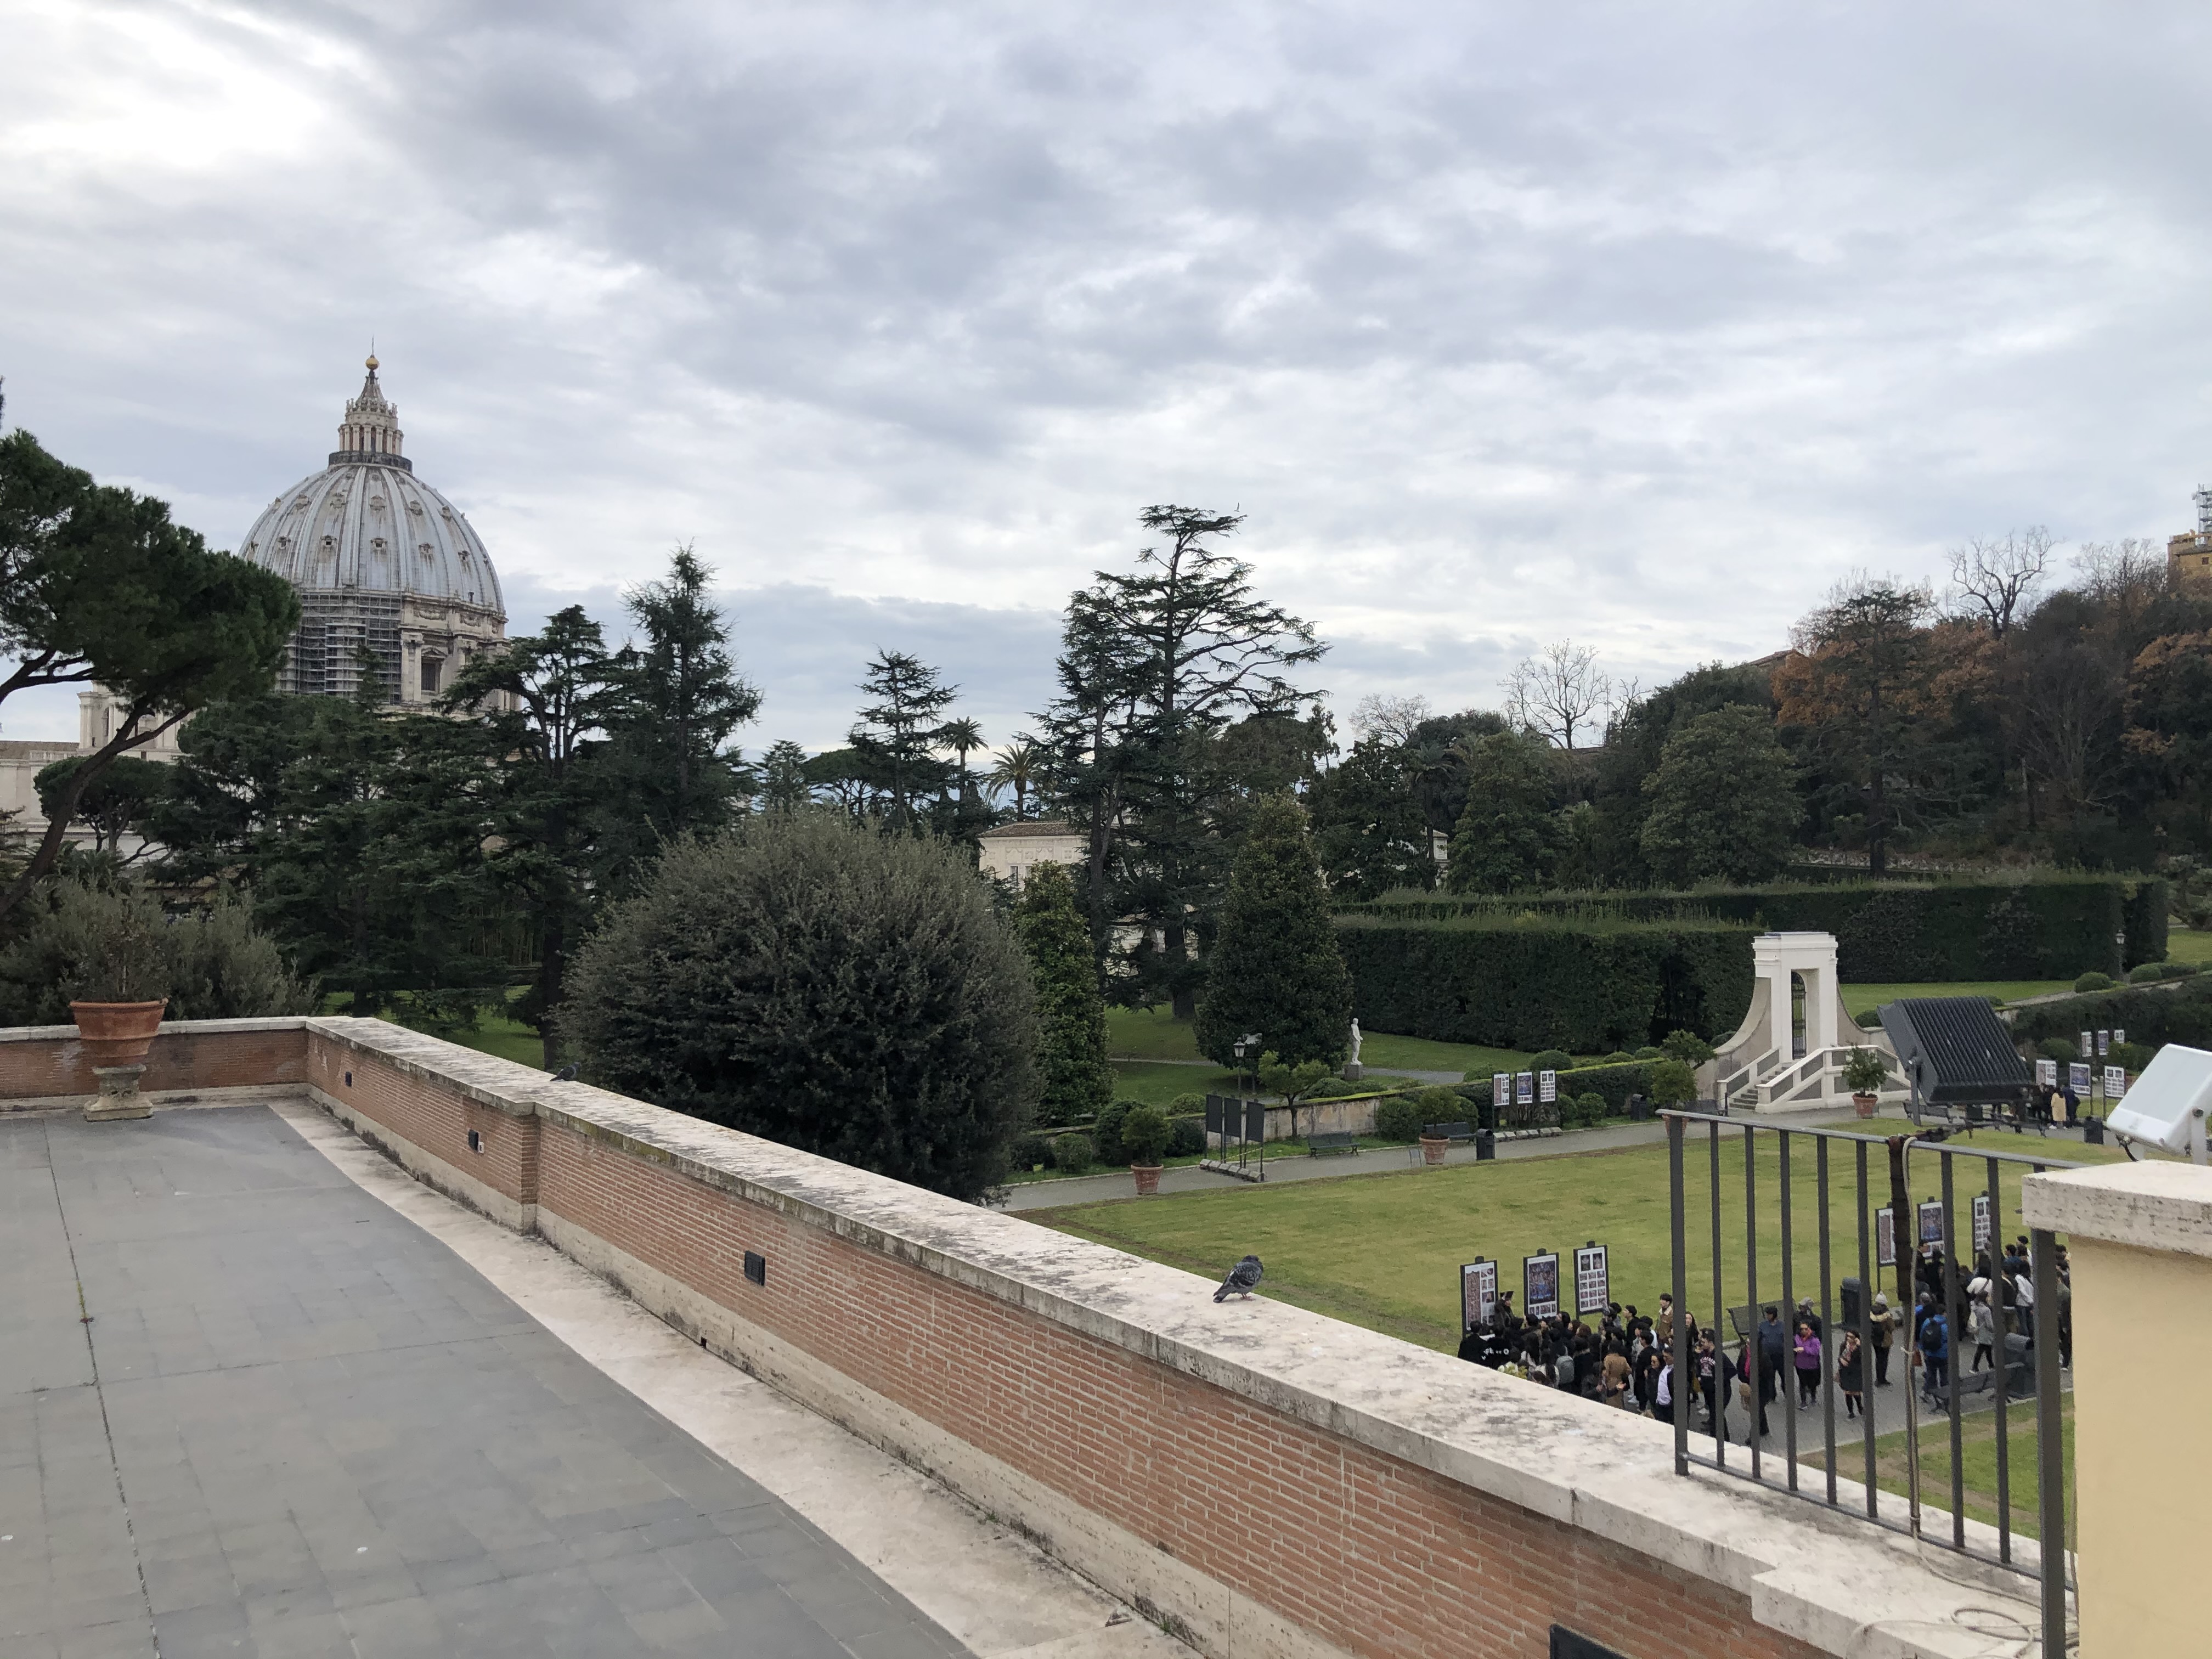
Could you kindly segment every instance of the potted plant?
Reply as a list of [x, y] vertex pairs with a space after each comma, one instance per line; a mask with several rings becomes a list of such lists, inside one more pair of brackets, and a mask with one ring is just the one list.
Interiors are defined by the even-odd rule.
[[1878, 1091], [1890, 1081], [1887, 1066], [1877, 1051], [1864, 1048], [1855, 1048], [1850, 1052], [1842, 1068], [1842, 1081], [1851, 1090], [1856, 1115], [1860, 1118], [1872, 1118], [1877, 1104]]
[[170, 938], [159, 902], [143, 895], [87, 896], [63, 906], [65, 939], [60, 978], [88, 1059], [95, 1069], [135, 1065], [144, 1059], [160, 1027], [169, 990]]
[[1123, 1149], [1128, 1158], [1139, 1195], [1155, 1194], [1171, 1131], [1165, 1115], [1154, 1106], [1132, 1106], [1121, 1120], [1121, 1136]]

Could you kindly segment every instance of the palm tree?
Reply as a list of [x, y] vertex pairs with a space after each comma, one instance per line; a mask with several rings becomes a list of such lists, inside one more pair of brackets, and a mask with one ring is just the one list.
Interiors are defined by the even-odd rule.
[[934, 733], [937, 742], [955, 750], [957, 759], [958, 797], [964, 801], [970, 795], [973, 787], [966, 760], [969, 752], [982, 748], [984, 740], [979, 724], [975, 720], [963, 718], [945, 723]]
[[1007, 742], [987, 778], [995, 787], [1012, 788], [1017, 797], [1016, 820], [1027, 819], [1027, 795], [1035, 785], [1044, 756], [1043, 746], [1033, 737], [1025, 733], [1018, 733]]

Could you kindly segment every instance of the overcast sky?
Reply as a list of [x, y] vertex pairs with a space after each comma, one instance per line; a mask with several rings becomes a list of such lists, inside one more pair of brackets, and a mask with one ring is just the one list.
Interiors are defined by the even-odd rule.
[[[103, 478], [161, 494], [217, 545], [235, 547], [262, 505], [321, 464], [372, 333], [419, 473], [471, 514], [505, 580], [514, 633], [574, 598], [615, 618], [617, 592], [687, 538], [720, 570], [744, 663], [767, 697], [748, 742], [838, 740], [862, 660], [881, 645], [937, 661], [995, 742], [1047, 696], [1059, 605], [1095, 567], [1127, 563], [1148, 502], [1241, 510], [1261, 592], [1316, 619], [1334, 647], [1316, 672], [1340, 713], [1373, 690], [1494, 705], [1505, 667], [1565, 635], [1649, 685], [1703, 659], [1759, 656], [1846, 569], [1940, 574], [1949, 544], [2039, 522], [2065, 544], [2180, 531], [2211, 471], [2212, 7], [1902, 4], [888, 4], [414, 0], [349, 4], [4, 0], [0, 26], [0, 356], [9, 418]], [[7, 737], [75, 731], [67, 698], [5, 711]]]

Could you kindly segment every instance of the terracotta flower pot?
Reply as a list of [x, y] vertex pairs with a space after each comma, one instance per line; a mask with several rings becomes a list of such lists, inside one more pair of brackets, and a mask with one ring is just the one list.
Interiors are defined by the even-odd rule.
[[1863, 1119], [1874, 1117], [1878, 1102], [1878, 1097], [1871, 1093], [1855, 1093], [1853, 1098], [1856, 1116]]
[[71, 1002], [70, 1008], [88, 1061], [94, 1067], [117, 1066], [134, 1064], [144, 1059], [159, 1029], [166, 1006], [166, 1000], [144, 1002]]
[[1425, 1165], [1441, 1165], [1444, 1164], [1450, 1142], [1443, 1138], [1433, 1139], [1424, 1136], [1419, 1140]]
[[1131, 1169], [1139, 1196], [1156, 1194], [1164, 1166], [1133, 1165]]

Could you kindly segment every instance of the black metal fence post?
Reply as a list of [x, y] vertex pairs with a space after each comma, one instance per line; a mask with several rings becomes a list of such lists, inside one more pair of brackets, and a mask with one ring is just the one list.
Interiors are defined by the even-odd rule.
[[1668, 1120], [1670, 1173], [1673, 1262], [1672, 1287], [1674, 1314], [1670, 1333], [1672, 1376], [1670, 1411], [1674, 1432], [1676, 1473], [1686, 1476], [1688, 1470], [1689, 1411], [1686, 1380], [1690, 1375], [1686, 1291], [1686, 1206], [1685, 1185], [1685, 1121], [1677, 1115]]
[[2035, 1230], [2030, 1233], [2030, 1277], [2036, 1288], [2038, 1312], [2050, 1309], [2049, 1323], [2039, 1318], [2034, 1352], [2038, 1382], [2038, 1498], [2044, 1659], [2065, 1659], [2065, 1603], [2068, 1557], [2058, 1346], [2055, 1337], [2057, 1309], [2056, 1238], [2048, 1231]]

